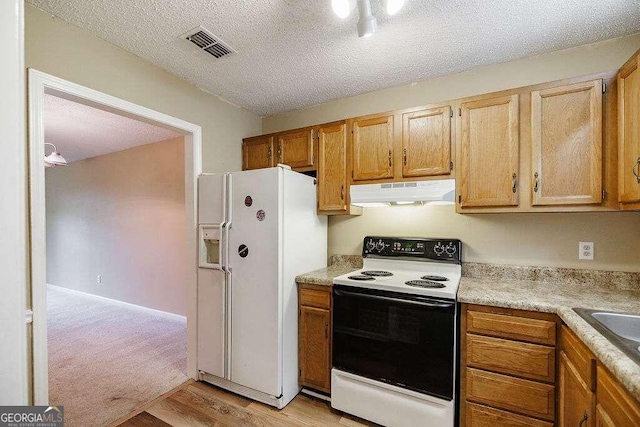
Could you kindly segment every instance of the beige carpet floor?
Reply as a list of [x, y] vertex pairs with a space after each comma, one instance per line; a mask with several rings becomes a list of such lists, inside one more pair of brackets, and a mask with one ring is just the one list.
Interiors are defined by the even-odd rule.
[[104, 426], [170, 390], [187, 380], [186, 371], [186, 320], [124, 305], [50, 286], [48, 290], [48, 325], [49, 389], [50, 405], [64, 405], [66, 427]]

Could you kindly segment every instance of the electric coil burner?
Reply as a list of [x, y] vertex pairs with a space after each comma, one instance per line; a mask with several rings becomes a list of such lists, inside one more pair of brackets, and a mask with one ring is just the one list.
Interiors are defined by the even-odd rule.
[[441, 282], [439, 281], [448, 281], [449, 279], [443, 276], [429, 275], [426, 275], [421, 277], [421, 279], [425, 280]]
[[348, 276], [348, 279], [351, 280], [362, 281], [366, 281], [375, 280], [375, 278], [373, 276], [361, 274], [357, 274], [359, 275], [354, 275]]
[[368, 270], [366, 271], [362, 271], [361, 274], [364, 275], [378, 277], [386, 277], [393, 276], [393, 273], [389, 272], [390, 271], [372, 270]]
[[383, 425], [428, 425], [434, 427], [454, 427], [457, 404], [456, 382], [458, 361], [456, 349], [458, 345], [457, 333], [459, 313], [456, 298], [461, 275], [461, 244], [460, 240], [416, 238], [375, 237], [366, 236], [363, 243], [363, 268], [335, 278], [333, 282], [331, 404], [334, 408]]
[[436, 282], [428, 280], [412, 280], [405, 282], [406, 285], [415, 287], [430, 288], [443, 288], [446, 286], [442, 283]]

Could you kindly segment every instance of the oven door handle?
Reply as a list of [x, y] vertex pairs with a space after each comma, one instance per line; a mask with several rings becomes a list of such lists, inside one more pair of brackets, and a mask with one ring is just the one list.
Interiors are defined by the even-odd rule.
[[396, 298], [384, 296], [352, 292], [334, 289], [334, 294], [340, 296], [347, 296], [367, 298], [372, 299], [389, 301], [398, 302], [404, 302], [410, 304], [418, 305], [426, 307], [437, 308], [451, 308], [455, 306], [455, 303], [433, 302], [422, 301], [413, 299]]

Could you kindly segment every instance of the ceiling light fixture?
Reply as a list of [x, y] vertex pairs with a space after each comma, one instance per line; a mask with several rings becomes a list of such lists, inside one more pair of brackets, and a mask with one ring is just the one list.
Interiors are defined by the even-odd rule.
[[386, 9], [388, 14], [390, 15], [394, 15], [395, 14], [402, 8], [404, 4], [404, 0], [387, 0], [387, 5]]
[[45, 143], [45, 145], [51, 145], [54, 150], [52, 153], [47, 156], [45, 155], [44, 159], [45, 167], [63, 166], [67, 166], [67, 162], [61, 154], [57, 150], [54, 144], [49, 143]]
[[[374, 34], [377, 28], [377, 19], [373, 16], [371, 6], [370, 0], [331, 0], [331, 5], [334, 12], [337, 16], [343, 19], [348, 17], [357, 5], [359, 14], [359, 19], [357, 27], [359, 37], [368, 37]], [[406, 0], [386, 0], [386, 10], [389, 15], [395, 15], [403, 6]]]
[[356, 0], [332, 0], [331, 2], [332, 8], [335, 14], [339, 17], [343, 19], [347, 18], [350, 14], [355, 8], [356, 4]]
[[359, 37], [369, 37], [374, 34], [377, 28], [377, 20], [372, 14], [370, 0], [359, 0], [357, 1], [359, 13], [360, 18], [358, 22], [357, 27]]

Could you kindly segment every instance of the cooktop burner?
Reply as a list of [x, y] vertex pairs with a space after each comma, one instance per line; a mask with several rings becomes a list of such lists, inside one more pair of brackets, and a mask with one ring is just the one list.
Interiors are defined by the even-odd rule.
[[404, 283], [409, 286], [411, 286], [425, 288], [443, 288], [446, 286], [443, 284], [438, 282], [427, 280], [411, 280]]
[[348, 276], [348, 279], [359, 281], [365, 281], [374, 280], [376, 279], [372, 276], [368, 275], [351, 275], [353, 276]]
[[446, 281], [450, 280], [447, 278], [442, 276], [432, 275], [426, 275], [421, 277], [421, 279], [427, 280], [430, 281], [435, 281], [437, 282]]
[[366, 271], [362, 271], [361, 274], [367, 276], [382, 277], [386, 277], [393, 276], [393, 273], [389, 272], [390, 271], [374, 270], [368, 270]]

